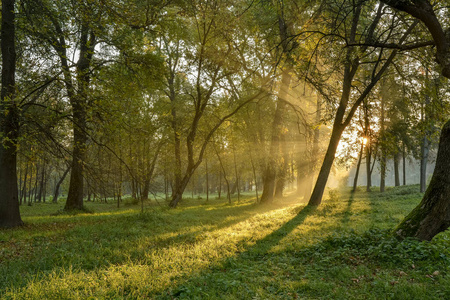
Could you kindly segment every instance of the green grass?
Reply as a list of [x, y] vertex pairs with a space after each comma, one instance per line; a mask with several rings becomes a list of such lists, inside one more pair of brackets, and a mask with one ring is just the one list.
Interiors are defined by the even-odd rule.
[[0, 299], [262, 299], [450, 299], [450, 236], [446, 233], [440, 234], [431, 242], [422, 243], [412, 240], [399, 242], [390, 236], [390, 232], [421, 199], [417, 185], [390, 189], [385, 194], [358, 192], [352, 196], [346, 191], [332, 191], [319, 208], [313, 209], [307, 207], [293, 196], [268, 206], [259, 206], [247, 195], [243, 201], [229, 205], [223, 200], [211, 199], [207, 205], [203, 199], [185, 201], [180, 208], [173, 210], [155, 204], [146, 206], [144, 213], [140, 213], [140, 205], [127, 204], [118, 209], [114, 203], [85, 203], [91, 213], [51, 215], [62, 208], [62, 204], [39, 204], [21, 207], [25, 226], [18, 229], [0, 231]]

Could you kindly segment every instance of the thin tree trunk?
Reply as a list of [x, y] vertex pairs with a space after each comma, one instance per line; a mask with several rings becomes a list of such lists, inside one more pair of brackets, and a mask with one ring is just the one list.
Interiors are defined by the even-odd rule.
[[27, 159], [26, 164], [26, 166], [23, 180], [23, 184], [20, 197], [20, 205], [22, 205], [22, 203], [26, 203], [26, 198], [27, 180], [28, 174], [29, 162]]
[[386, 147], [385, 124], [385, 101], [387, 96], [388, 90], [386, 84], [386, 79], [383, 79], [380, 89], [381, 89], [381, 106], [380, 129], [381, 150], [380, 165], [380, 191], [381, 193], [385, 192], [386, 169], [387, 167], [387, 151]]
[[218, 199], [221, 199], [221, 195], [222, 183], [222, 172], [223, 171], [219, 170], [219, 179], [218, 194]]
[[257, 178], [256, 174], [256, 170], [252, 155], [252, 153], [251, 149], [249, 149], [250, 161], [251, 163], [253, 176], [255, 184], [255, 191], [256, 199], [256, 203], [259, 203], [258, 188]]
[[32, 187], [33, 171], [33, 165], [31, 165], [30, 176], [29, 182], [28, 199], [27, 205], [30, 206], [31, 206], [32, 200], [32, 194], [33, 190]]
[[205, 158], [205, 168], [206, 184], [206, 200], [208, 203], [209, 199], [209, 181], [208, 164], [208, 160], [209, 159]]
[[365, 146], [366, 158], [366, 191], [369, 192], [371, 191], [371, 164], [372, 152], [371, 150], [372, 146], [370, 137], [369, 120], [369, 113], [368, 108], [366, 103], [364, 103], [364, 128], [365, 136], [367, 141]]
[[214, 149], [216, 153], [220, 166], [224, 175], [224, 177], [227, 187], [227, 196], [229, 203], [230, 204], [231, 204], [231, 200], [230, 187], [229, 182], [227, 178], [224, 166], [220, 156], [217, 150], [214, 145]]
[[352, 192], [355, 192], [357, 187], [357, 185], [359, 174], [360, 167], [363, 153], [364, 145], [362, 142], [357, 165], [353, 186]]
[[404, 142], [403, 145], [402, 157], [403, 163], [403, 185], [406, 185], [406, 152]]
[[62, 183], [66, 177], [69, 171], [70, 171], [70, 167], [68, 167], [64, 172], [62, 176], [57, 183], [55, 187], [55, 189], [53, 198], [52, 203], [56, 203], [58, 202], [59, 190]]
[[380, 192], [385, 192], [385, 187], [386, 171], [387, 157], [384, 149], [381, 151], [383, 152], [382, 154], [380, 164], [381, 162], [380, 179]]
[[422, 192], [422, 193], [426, 191], [426, 174], [429, 149], [429, 145], [428, 139], [426, 133], [424, 137], [422, 140], [421, 151], [420, 172], [420, 192]]
[[36, 173], [34, 187], [34, 194], [33, 196], [35, 204], [37, 201], [38, 193], [38, 189], [39, 185], [38, 187], [39, 177], [39, 168], [40, 166], [38, 162], [36, 165]]
[[239, 180], [239, 176], [237, 168], [236, 158], [235, 149], [233, 148], [234, 165], [236, 181], [236, 185], [238, 197], [238, 204], [240, 201], [240, 191]]
[[400, 182], [399, 165], [399, 157], [400, 153], [396, 153], [395, 155], [394, 153], [394, 166], [395, 182], [395, 186], [400, 186]]

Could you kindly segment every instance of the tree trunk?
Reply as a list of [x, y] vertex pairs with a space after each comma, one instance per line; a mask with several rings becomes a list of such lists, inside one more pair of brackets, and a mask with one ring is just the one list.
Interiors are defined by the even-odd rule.
[[314, 129], [313, 142], [312, 152], [310, 156], [309, 165], [309, 173], [306, 179], [305, 183], [305, 187], [303, 199], [309, 201], [311, 194], [313, 186], [313, 182], [314, 176], [319, 159], [320, 141], [320, 133], [321, 113], [321, 103], [320, 98], [321, 97], [317, 96], [316, 103], [316, 114], [315, 121], [316, 125]]
[[399, 164], [399, 159], [400, 153], [396, 153], [395, 155], [394, 153], [394, 166], [395, 182], [395, 186], [400, 186], [400, 181]]
[[[278, 95], [275, 113], [272, 125], [272, 138], [270, 147], [268, 160], [263, 177], [263, 191], [261, 197], [261, 203], [268, 203], [273, 201], [275, 190], [275, 181], [277, 177], [276, 170], [277, 170], [280, 154], [280, 137], [285, 134], [283, 131], [283, 119], [286, 109], [286, 101], [291, 80], [291, 76], [288, 70], [283, 70], [282, 74], [280, 90]], [[278, 175], [283, 181], [284, 179], [286, 168], [283, 166], [279, 167], [280, 171]], [[278, 189], [278, 194], [280, 194], [280, 186]]]
[[85, 130], [86, 130], [86, 122], [84, 108], [77, 104], [74, 104], [74, 121], [73, 156], [71, 170], [69, 189], [67, 199], [64, 210], [83, 209], [83, 202], [84, 180], [83, 176], [87, 137]]
[[426, 178], [427, 172], [426, 174], [429, 149], [429, 143], [426, 134], [422, 141], [421, 150], [420, 172], [420, 192], [422, 192], [422, 193], [426, 191]]
[[286, 141], [285, 132], [280, 135], [279, 141], [279, 145], [281, 157], [281, 160], [279, 164], [279, 170], [278, 170], [276, 179], [274, 195], [275, 198], [282, 198], [283, 196], [283, 191], [285, 187], [287, 179], [288, 165], [289, 155], [286, 143]]
[[431, 240], [437, 234], [447, 229], [450, 225], [450, 203], [449, 199], [450, 191], [450, 169], [447, 167], [450, 166], [450, 121], [447, 121], [442, 130], [440, 140], [435, 169], [431, 181], [421, 202], [402, 222], [395, 230], [395, 234], [400, 238], [413, 237], [423, 240]]
[[365, 147], [366, 157], [366, 191], [369, 192], [371, 191], [371, 166], [372, 150], [371, 152], [372, 146], [370, 137], [369, 120], [369, 113], [368, 108], [366, 103], [364, 103], [364, 130], [365, 136], [367, 140]]
[[2, 0], [1, 38], [2, 67], [1, 76], [1, 99], [0, 108], [2, 112], [0, 115], [0, 131], [3, 135], [3, 141], [0, 145], [0, 227], [9, 228], [19, 226], [23, 224], [20, 216], [17, 179], [17, 143], [19, 135], [19, 112], [14, 99], [15, 87], [16, 54], [15, 43], [15, 0]]
[[237, 166], [235, 150], [235, 148], [233, 148], [233, 152], [234, 164], [235, 174], [236, 180], [235, 185], [237, 190], [238, 198], [238, 204], [240, 201], [240, 193], [239, 176]]
[[[41, 202], [43, 197], [44, 190], [45, 174], [45, 160], [43, 160], [42, 165], [41, 176], [39, 186], [39, 190], [37, 198], [38, 202]], [[44, 197], [44, 203], [45, 201], [45, 195]]]
[[329, 175], [334, 161], [336, 151], [343, 131], [345, 127], [335, 122], [328, 147], [321, 168], [313, 191], [310, 199], [308, 203], [309, 206], [316, 206], [320, 205]]
[[59, 190], [62, 183], [70, 170], [70, 167], [68, 167], [65, 171], [60, 179], [57, 183], [55, 187], [55, 190], [53, 198], [52, 203], [56, 203], [58, 202]]
[[214, 149], [216, 153], [220, 166], [224, 175], [225, 183], [226, 181], [227, 191], [227, 196], [229, 203], [230, 204], [231, 204], [231, 200], [230, 187], [229, 180], [227, 179], [226, 172], [224, 166], [224, 165], [218, 152], [215, 146], [214, 145]]
[[403, 164], [402, 163], [403, 171], [403, 185], [406, 185], [406, 155], [405, 146], [403, 143], [402, 159], [403, 160], [402, 162]]
[[357, 164], [353, 186], [352, 192], [355, 192], [357, 187], [357, 183], [359, 175], [359, 173], [362, 157], [364, 146], [364, 145], [362, 142], [360, 152]]
[[206, 184], [206, 200], [208, 203], [209, 199], [209, 180], [208, 165], [208, 161], [206, 157], [205, 162], [205, 168]]
[[[73, 130], [74, 134], [73, 138], [72, 163], [69, 188], [66, 204], [63, 210], [83, 209], [84, 180], [83, 176], [88, 136], [87, 135], [87, 121], [86, 117], [87, 111], [87, 96], [90, 79], [90, 66], [94, 52], [95, 42], [95, 36], [86, 24], [82, 24], [81, 28], [80, 47], [79, 59], [77, 63], [77, 72], [78, 92], [74, 93], [73, 87], [66, 77], [66, 83], [70, 92], [69, 100], [72, 107], [73, 117]], [[67, 74], [68, 70], [67, 62], [66, 58], [62, 58], [64, 71], [66, 72], [66, 76], [71, 76]]]
[[[191, 176], [185, 175], [181, 181], [179, 187], [175, 189], [173, 195], [172, 193], [172, 198], [170, 203], [169, 204], [170, 207], [175, 208], [182, 199], [182, 197], [183, 193], [187, 186], [190, 180]], [[188, 170], [187, 172], [188, 174], [192, 172], [193, 174], [194, 170], [190, 171]]]
[[26, 166], [24, 175], [23, 180], [23, 184], [20, 197], [20, 206], [23, 202], [26, 203], [27, 183], [28, 171], [29, 166], [29, 162], [27, 159], [26, 164]]
[[380, 164], [381, 162], [380, 179], [380, 192], [385, 192], [385, 188], [386, 172], [387, 157], [385, 152], [382, 153]]
[[380, 165], [380, 191], [381, 193], [385, 192], [386, 169], [387, 165], [387, 151], [386, 147], [385, 126], [385, 99], [387, 96], [388, 91], [385, 78], [382, 82], [380, 89], [381, 89], [381, 106], [380, 129], [381, 150]]
[[222, 182], [222, 172], [223, 171], [219, 170], [219, 178], [218, 193], [218, 199], [221, 199]]
[[[250, 160], [252, 168], [253, 178], [253, 179], [255, 183], [255, 189], [256, 203], [259, 203], [258, 188], [257, 178], [256, 174], [256, 170], [255, 165], [253, 160], [252, 149], [249, 149]], [[251, 185], [250, 188], [251, 189], [252, 189]]]

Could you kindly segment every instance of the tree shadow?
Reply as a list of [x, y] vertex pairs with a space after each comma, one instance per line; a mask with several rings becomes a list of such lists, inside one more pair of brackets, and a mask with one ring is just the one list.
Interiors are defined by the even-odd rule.
[[350, 220], [350, 216], [352, 215], [352, 206], [354, 201], [355, 193], [356, 192], [351, 191], [350, 194], [346, 207], [342, 214], [343, 214], [342, 223], [347, 224], [348, 224]]
[[[216, 263], [216, 265], [225, 265], [230, 264], [230, 261], [234, 261], [233, 265], [240, 265], [240, 261], [258, 260], [269, 254], [272, 249], [279, 244], [282, 239], [286, 237], [299, 226], [304, 223], [306, 218], [317, 210], [317, 207], [305, 206], [300, 208], [300, 209], [295, 216], [276, 230], [272, 232], [249, 247], [247, 247], [245, 251], [237, 252], [237, 256], [230, 257], [225, 259], [220, 262]], [[184, 290], [183, 287], [187, 281], [196, 280], [196, 277], [189, 277], [189, 275], [184, 275], [184, 280], [178, 281], [181, 283], [168, 289], [172, 291], [172, 293], [166, 289], [153, 291], [156, 295], [170, 295], [170, 297], [179, 297]], [[205, 272], [213, 273], [215, 271], [213, 266], [210, 271], [202, 271], [201, 276], [205, 276]], [[237, 244], [242, 246], [245, 242], [241, 242]]]
[[184, 211], [149, 211], [143, 214], [117, 211], [98, 215], [79, 215], [72, 217], [65, 217], [54, 223], [55, 218], [46, 219], [34, 224], [30, 222], [18, 232], [14, 232], [15, 236], [5, 243], [4, 258], [8, 265], [0, 265], [0, 273], [7, 274], [7, 278], [0, 280], [0, 290], [12, 284], [16, 287], [28, 285], [28, 279], [38, 272], [40, 277], [55, 270], [72, 268], [82, 271], [90, 271], [96, 269], [108, 268], [113, 264], [119, 265], [132, 261], [141, 261], [150, 249], [162, 250], [180, 244], [184, 246], [198, 243], [207, 238], [209, 233], [238, 224], [258, 214], [274, 210], [274, 206], [263, 206], [249, 203], [235, 206], [225, 206], [221, 205], [201, 206]]

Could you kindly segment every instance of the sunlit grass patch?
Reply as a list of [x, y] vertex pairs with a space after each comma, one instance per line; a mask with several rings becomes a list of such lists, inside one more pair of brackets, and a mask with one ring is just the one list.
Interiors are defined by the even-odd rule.
[[28, 225], [17, 230], [0, 231], [0, 297], [7, 299], [85, 299], [89, 298], [120, 299], [176, 298], [181, 299], [293, 299], [297, 298], [328, 299], [378, 299], [382, 298], [413, 299], [418, 296], [444, 298], [449, 296], [450, 239], [445, 233], [438, 236], [430, 244], [409, 240], [400, 243], [390, 236], [390, 231], [397, 223], [420, 199], [420, 194], [409, 194], [393, 189], [383, 194], [359, 192], [352, 196], [347, 191], [331, 194], [318, 209], [307, 207], [302, 203], [281, 200], [271, 205], [257, 206], [251, 197], [231, 205], [215, 200], [205, 205], [186, 203], [175, 211], [155, 206], [142, 212], [139, 206], [127, 206], [117, 209], [114, 204], [102, 204], [101, 210], [95, 211], [98, 204], [92, 203], [94, 214], [49, 216], [39, 211], [36, 216], [30, 214], [24, 218]]

